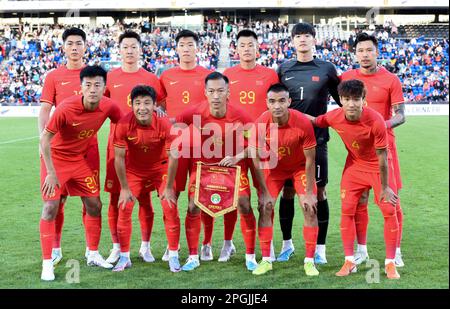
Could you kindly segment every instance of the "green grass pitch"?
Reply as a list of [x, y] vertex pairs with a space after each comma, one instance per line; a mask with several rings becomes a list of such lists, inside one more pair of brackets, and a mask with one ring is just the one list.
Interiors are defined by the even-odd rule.
[[[346, 154], [345, 148], [336, 134], [332, 133], [332, 139], [329, 144], [329, 173], [328, 196], [330, 207], [330, 223], [327, 244], [328, 265], [319, 266], [320, 276], [315, 278], [306, 278], [302, 266], [304, 249], [301, 231], [302, 217], [297, 203], [293, 237], [297, 253], [288, 263], [274, 263], [272, 272], [262, 277], [253, 276], [244, 266], [244, 249], [239, 224], [236, 228], [234, 240], [238, 253], [227, 263], [216, 262], [222, 244], [223, 230], [222, 218], [217, 220], [213, 238], [213, 250], [215, 261], [202, 263], [201, 267], [191, 273], [170, 273], [166, 262], [160, 260], [166, 244], [159, 201], [154, 196], [155, 222], [152, 237], [152, 251], [157, 259], [156, 263], [146, 264], [138, 259], [137, 252], [140, 242], [140, 237], [136, 206], [135, 210], [131, 253], [134, 267], [122, 273], [114, 273], [104, 269], [87, 267], [83, 256], [85, 245], [81, 217], [81, 203], [79, 197], [71, 197], [65, 207], [66, 216], [62, 239], [63, 259], [55, 270], [56, 280], [50, 283], [40, 282], [41, 256], [39, 237], [39, 219], [42, 205], [39, 189], [39, 174], [37, 118], [0, 118], [0, 169], [1, 173], [0, 260], [2, 266], [0, 288], [216, 288], [365, 288], [449, 288], [449, 258], [448, 254], [449, 228], [448, 206], [449, 202], [449, 132], [448, 117], [443, 116], [409, 117], [406, 124], [396, 129], [398, 147], [404, 187], [400, 194], [405, 217], [402, 250], [406, 266], [399, 270], [402, 277], [399, 281], [387, 281], [381, 266], [379, 283], [366, 283], [367, 268], [361, 267], [358, 273], [345, 278], [339, 278], [334, 275], [344, 261], [339, 229], [340, 213], [339, 182]], [[371, 200], [368, 247], [370, 256], [384, 265], [384, 249], [382, 219], [381, 213]], [[103, 204], [103, 224], [100, 252], [106, 257], [111, 246], [107, 220], [108, 195], [102, 192], [101, 197]], [[179, 207], [182, 225], [180, 262], [187, 257], [184, 223], [187, 202], [185, 193], [180, 199]], [[78, 260], [80, 267], [80, 283], [70, 284], [66, 281], [66, 274], [72, 268], [66, 267], [69, 259]], [[109, 127], [105, 124], [99, 134], [99, 144], [101, 155], [101, 178], [104, 182], [106, 139]], [[274, 241], [278, 254], [281, 244], [281, 234], [276, 210]], [[257, 245], [257, 259], [261, 256]]]

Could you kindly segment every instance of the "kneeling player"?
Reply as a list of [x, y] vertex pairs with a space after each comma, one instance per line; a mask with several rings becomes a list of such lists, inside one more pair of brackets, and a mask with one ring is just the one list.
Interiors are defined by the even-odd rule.
[[[316, 141], [313, 128], [308, 118], [300, 112], [289, 108], [291, 101], [288, 90], [283, 84], [275, 84], [268, 89], [267, 98], [268, 111], [262, 114], [256, 121], [258, 141], [271, 152], [277, 155], [277, 166], [270, 166], [264, 170], [266, 183], [272, 198], [276, 200], [286, 180], [291, 180], [298, 195], [304, 215], [304, 223], [303, 232], [306, 250], [306, 256], [304, 260], [304, 269], [307, 276], [317, 276], [320, 272], [315, 268], [314, 259], [318, 232], [316, 187], [315, 182], [315, 151]], [[270, 245], [273, 233], [273, 222], [269, 220], [270, 226], [259, 228], [260, 245], [263, 252], [263, 260], [252, 274], [261, 275], [272, 269], [270, 258]], [[276, 124], [278, 135], [272, 136], [269, 127]], [[278, 138], [277, 149], [272, 149], [270, 140]], [[270, 239], [263, 239], [263, 229], [267, 229]]]
[[48, 281], [54, 280], [53, 264], [51, 258], [53, 241], [55, 234], [55, 218], [58, 212], [61, 189], [65, 187], [71, 196], [80, 196], [86, 208], [87, 213], [84, 221], [86, 232], [87, 243], [90, 251], [87, 257], [87, 264], [108, 268], [114, 267], [105, 261], [98, 251], [98, 247], [101, 231], [101, 204], [97, 179], [95, 174], [89, 166], [86, 157], [90, 144], [95, 137], [97, 132], [108, 117], [114, 124], [121, 118], [121, 113], [115, 102], [102, 96], [105, 90], [106, 78], [106, 72], [100, 66], [86, 66], [80, 73], [82, 96], [73, 96], [63, 101], [56, 109], [41, 136], [40, 144], [42, 150], [41, 189], [44, 202], [43, 210], [40, 222], [40, 234], [43, 257], [43, 266], [41, 279]]
[[346, 147], [348, 154], [341, 181], [341, 199], [342, 203], [341, 224], [341, 233], [345, 255], [345, 262], [337, 276], [345, 276], [357, 271], [354, 256], [355, 226], [355, 215], [358, 203], [364, 191], [373, 188], [375, 196], [375, 202], [380, 208], [384, 218], [384, 234], [386, 249], [385, 271], [389, 279], [396, 279], [400, 278], [394, 263], [399, 228], [396, 213], [397, 196], [393, 190], [391, 184], [394, 174], [389, 168], [388, 161], [388, 143], [386, 126], [382, 117], [379, 113], [368, 107], [364, 107], [366, 91], [363, 82], [356, 80], [348, 80], [341, 83], [338, 88], [342, 107], [315, 118], [311, 117], [313, 124], [319, 127], [332, 127], [340, 136]]
[[[122, 271], [126, 268], [131, 267], [130, 252], [130, 245], [132, 225], [132, 212], [135, 200], [139, 201], [140, 207], [144, 204], [150, 205], [151, 190], [157, 190], [161, 198], [164, 189], [168, 166], [176, 170], [178, 161], [170, 154], [170, 147], [172, 140], [170, 133], [170, 122], [165, 118], [159, 118], [154, 111], [156, 96], [155, 90], [151, 87], [142, 85], [134, 88], [131, 93], [132, 111], [117, 124], [114, 135], [115, 159], [115, 167], [121, 186], [119, 201], [118, 234], [120, 246], [120, 259], [112, 271]], [[172, 272], [178, 272], [180, 268], [178, 257], [178, 250], [180, 231], [180, 222], [176, 202], [170, 205], [168, 200], [161, 199], [164, 217], [164, 221], [169, 247], [169, 267]], [[168, 152], [169, 157], [167, 165], [166, 151]]]

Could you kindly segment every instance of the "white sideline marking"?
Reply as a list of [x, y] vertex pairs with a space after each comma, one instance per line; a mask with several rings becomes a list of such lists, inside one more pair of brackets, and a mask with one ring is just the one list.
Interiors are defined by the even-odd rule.
[[18, 142], [34, 139], [40, 137], [38, 136], [32, 136], [34, 137], [30, 137], [18, 139], [11, 140], [3, 142], [0, 142], [0, 145], [8, 144]]

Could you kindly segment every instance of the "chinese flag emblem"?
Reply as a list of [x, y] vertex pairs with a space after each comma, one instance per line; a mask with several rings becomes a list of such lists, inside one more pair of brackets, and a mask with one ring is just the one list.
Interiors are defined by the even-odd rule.
[[320, 81], [320, 77], [318, 76], [312, 76], [312, 81], [317, 82], [319, 82]]

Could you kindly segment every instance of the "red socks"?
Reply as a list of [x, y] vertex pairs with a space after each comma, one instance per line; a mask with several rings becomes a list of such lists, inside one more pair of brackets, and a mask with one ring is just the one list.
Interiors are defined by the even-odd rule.
[[228, 213], [224, 215], [224, 240], [232, 240], [233, 238], [234, 231], [237, 220], [238, 215], [238, 211], [236, 210], [233, 211]]
[[397, 219], [397, 214], [395, 208], [390, 204], [387, 203], [380, 206], [383, 214], [384, 220], [384, 236], [386, 248], [386, 259], [394, 259], [396, 251], [398, 239], [399, 229], [399, 225]]
[[200, 235], [201, 227], [201, 215], [200, 213], [196, 214], [193, 214], [188, 212], [185, 221], [185, 225], [186, 237], [189, 250], [189, 255], [198, 255], [198, 244]]
[[[224, 214], [224, 240], [232, 240], [233, 238], [234, 231], [237, 220], [237, 210]], [[214, 218], [210, 216], [206, 213], [202, 211], [201, 214], [201, 219], [204, 229], [204, 237], [202, 245], [211, 244], [214, 225]]]
[[132, 229], [132, 213], [134, 205], [134, 202], [130, 202], [125, 205], [125, 209], [122, 208], [122, 205], [119, 209], [119, 213], [117, 231], [120, 247], [121, 252], [130, 252], [130, 245]]
[[117, 232], [118, 217], [119, 215], [118, 204], [119, 194], [115, 193], [110, 193], [110, 202], [108, 210], [108, 223], [113, 243], [119, 243], [119, 240]]
[[141, 229], [141, 233], [142, 241], [146, 242], [150, 242], [151, 235], [154, 221], [154, 213], [149, 193], [145, 195], [147, 196], [138, 199], [139, 201], [139, 213], [138, 215]]
[[400, 204], [400, 200], [398, 200], [396, 211], [397, 219], [399, 228], [397, 240], [397, 247], [398, 249], [401, 245], [402, 236], [403, 228], [403, 214], [402, 209]]
[[203, 245], [210, 244], [211, 244], [213, 231], [214, 225], [214, 218], [209, 215], [203, 211], [201, 211], [201, 221], [203, 225], [204, 231], [204, 238], [202, 243]]
[[55, 219], [55, 237], [53, 241], [53, 248], [60, 248], [61, 246], [61, 238], [64, 221], [64, 207], [65, 203], [60, 201], [57, 215]]
[[177, 206], [172, 203], [170, 204], [165, 200], [161, 200], [161, 204], [163, 209], [163, 219], [166, 233], [167, 241], [168, 239], [169, 250], [173, 251], [178, 250], [179, 241], [180, 237], [180, 220]]
[[256, 231], [256, 220], [252, 210], [251, 208], [249, 214], [242, 214], [241, 212], [241, 229], [244, 241], [246, 248], [246, 254], [253, 254], [255, 253]]
[[367, 204], [359, 204], [356, 209], [355, 216], [354, 215], [355, 221], [356, 235], [357, 239], [357, 243], [361, 245], [366, 245], [367, 241], [367, 232], [369, 220], [368, 209]]
[[53, 242], [55, 238], [55, 220], [49, 220], [49, 221], [42, 219], [40, 219], [40, 235], [42, 254], [44, 260], [49, 259], [51, 259], [52, 250], [53, 246]]
[[260, 247], [262, 252], [262, 257], [270, 257], [270, 248], [273, 235], [273, 226], [269, 226], [271, 227], [258, 227], [258, 234], [260, 243]]
[[354, 249], [355, 233], [356, 235], [355, 228], [355, 222], [354, 215], [350, 215], [342, 214], [341, 217], [341, 227], [340, 225], [341, 232], [341, 236], [343, 244], [345, 257], [346, 256], [353, 256], [354, 254]]
[[[314, 258], [315, 251], [316, 247], [318, 232], [319, 229], [318, 226], [312, 227], [307, 226], [303, 226], [303, 234], [305, 245], [305, 256], [308, 258]], [[269, 247], [270, 249], [270, 245], [269, 243]], [[270, 257], [270, 252], [269, 255]]]
[[100, 239], [102, 222], [101, 221], [101, 216], [95, 217], [91, 216], [88, 214], [86, 214], [85, 221], [85, 226], [87, 238], [87, 242], [89, 250], [92, 251], [96, 251], [98, 250], [98, 246]]

